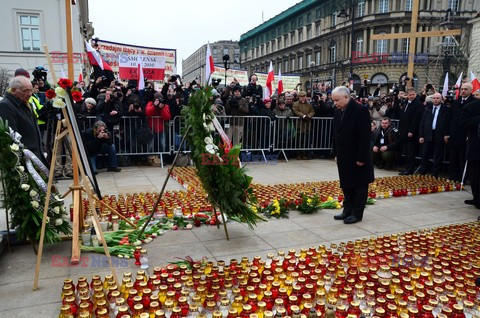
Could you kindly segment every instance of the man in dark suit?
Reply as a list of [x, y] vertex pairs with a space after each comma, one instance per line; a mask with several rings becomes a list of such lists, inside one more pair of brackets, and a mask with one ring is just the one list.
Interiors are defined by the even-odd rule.
[[415, 153], [418, 143], [418, 131], [424, 108], [417, 97], [417, 93], [413, 87], [407, 88], [407, 103], [404, 105], [399, 123], [400, 142], [396, 145], [400, 148], [401, 144], [405, 150], [405, 170], [399, 173], [401, 175], [408, 175], [413, 174], [415, 166]]
[[475, 100], [463, 106], [460, 118], [460, 124], [467, 132], [468, 141], [467, 144], [466, 157], [468, 168], [468, 174], [472, 191], [473, 199], [471, 200], [465, 200], [465, 204], [474, 205], [478, 208], [480, 208], [480, 140], [478, 132], [480, 121], [480, 100]]
[[462, 83], [460, 90], [460, 96], [453, 104], [451, 108], [451, 117], [448, 142], [449, 150], [449, 179], [461, 182], [462, 175], [464, 170], [465, 162], [465, 156], [467, 144], [466, 140], [467, 134], [460, 124], [460, 117], [463, 107], [469, 103], [475, 100], [472, 94], [473, 86], [469, 83]]
[[350, 92], [348, 88], [342, 86], [334, 89], [332, 93], [332, 97], [336, 110], [334, 116], [334, 154], [336, 158], [339, 173], [340, 185], [344, 194], [344, 209], [342, 213], [333, 217], [337, 220], [343, 220], [345, 224], [352, 224], [362, 220], [365, 206], [368, 194], [368, 184], [374, 181], [373, 165], [371, 157], [370, 136], [371, 132], [370, 125], [370, 118], [368, 108], [358, 104], [355, 100], [350, 97]]
[[439, 93], [435, 93], [432, 97], [433, 104], [426, 107], [420, 123], [419, 136], [419, 143], [423, 145], [422, 158], [419, 173], [423, 175], [427, 172], [429, 159], [433, 151], [433, 162], [432, 175], [438, 178], [438, 173], [441, 167], [445, 145], [448, 140], [450, 115], [450, 109], [442, 104], [442, 95]]

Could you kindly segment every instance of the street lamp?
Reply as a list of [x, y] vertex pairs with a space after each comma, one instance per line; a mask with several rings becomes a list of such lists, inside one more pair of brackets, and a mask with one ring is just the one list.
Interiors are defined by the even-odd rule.
[[[351, 9], [350, 7], [351, 15], [351, 21], [352, 19], [351, 26], [351, 41], [350, 60], [349, 81], [353, 81], [353, 54], [355, 42], [354, 39], [355, 23], [354, 25], [355, 20], [354, 9], [354, 3], [352, 0]], [[346, 11], [345, 9], [340, 9], [342, 10], [338, 13], [337, 17], [345, 18], [349, 16]]]
[[225, 70], [225, 83], [224, 81], [225, 88], [227, 85], [227, 71], [229, 68], [230, 63], [229, 62], [230, 56], [227, 54], [226, 53], [223, 57], [224, 66]]
[[310, 67], [310, 88], [313, 93], [313, 70], [315, 66], [315, 62], [313, 61], [311, 61], [309, 65]]

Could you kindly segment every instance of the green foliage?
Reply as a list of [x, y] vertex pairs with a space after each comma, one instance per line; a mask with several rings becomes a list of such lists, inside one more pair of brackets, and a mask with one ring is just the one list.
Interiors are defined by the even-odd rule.
[[[0, 118], [0, 170], [2, 174], [4, 186], [2, 199], [3, 207], [11, 213], [11, 227], [16, 229], [16, 235], [19, 240], [30, 240], [34, 242], [38, 242], [40, 238], [43, 213], [43, 208], [45, 201], [45, 195], [35, 182], [30, 174], [26, 171], [24, 158], [21, 151], [15, 151], [10, 147], [15, 143], [9, 134], [8, 123]], [[61, 200], [58, 200], [58, 192], [52, 188], [52, 195], [47, 216], [50, 220], [46, 225], [44, 243], [52, 243], [60, 240], [60, 234], [67, 235], [71, 233], [71, 226], [67, 221], [65, 209]], [[31, 203], [34, 201], [38, 202], [38, 207], [34, 208]], [[28, 186], [28, 189], [21, 188], [22, 185]], [[60, 224], [56, 224], [56, 220], [62, 220]], [[45, 181], [47, 176], [42, 176]], [[32, 196], [32, 191], [37, 194]]]
[[228, 158], [237, 157], [240, 153], [240, 145], [236, 145], [226, 153], [222, 145], [215, 144], [215, 153], [208, 152], [206, 149], [206, 138], [212, 138], [213, 127], [212, 122], [214, 115], [211, 108], [212, 103], [211, 98], [211, 87], [196, 92], [190, 97], [188, 107], [184, 107], [182, 112], [186, 119], [187, 126], [191, 126], [191, 130], [187, 137], [187, 141], [190, 145], [192, 149], [191, 156], [197, 170], [197, 173], [212, 205], [217, 206], [228, 218], [245, 223], [252, 228], [258, 220], [263, 220], [260, 214], [255, 213], [251, 207], [256, 205], [256, 199], [253, 194], [253, 190], [249, 187], [252, 180], [246, 173], [245, 168], [239, 168], [235, 162], [223, 162], [224, 164], [205, 165], [203, 159], [207, 156], [216, 156], [220, 158], [224, 155], [228, 155]]
[[310, 198], [308, 197], [303, 193], [301, 193], [301, 203], [297, 206], [297, 210], [301, 212], [303, 214], [311, 214], [317, 212], [320, 207], [320, 200], [317, 194]]
[[274, 217], [278, 219], [281, 218], [288, 218], [289, 216], [288, 207], [289, 209], [290, 205], [288, 205], [286, 200], [282, 198], [283, 199], [277, 200], [273, 200], [273, 202], [264, 207], [259, 206], [257, 209], [257, 212], [262, 214], [268, 218], [270, 218]]

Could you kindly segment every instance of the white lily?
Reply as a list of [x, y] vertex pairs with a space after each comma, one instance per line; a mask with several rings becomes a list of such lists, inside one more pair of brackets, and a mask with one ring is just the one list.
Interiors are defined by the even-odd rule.
[[203, 113], [203, 118], [204, 122], [206, 119], [206, 115], [207, 114]]
[[38, 193], [34, 190], [32, 189], [29, 194], [30, 194], [31, 197], [33, 197], [37, 196]]
[[207, 144], [213, 144], [213, 139], [210, 137], [205, 137], [204, 142]]
[[60, 209], [57, 205], [57, 207], [54, 207], [53, 211], [55, 212], [53, 213], [59, 214], [60, 213]]
[[126, 259], [130, 259], [130, 256], [129, 255], [125, 255], [124, 258]]
[[10, 144], [10, 149], [13, 151], [17, 151], [19, 150], [19, 146], [15, 143], [11, 145]]
[[56, 98], [53, 103], [53, 107], [58, 108], [64, 108], [66, 105], [64, 101], [63, 103], [63, 100], [59, 98]]
[[209, 152], [211, 154], [215, 154], [215, 152], [214, 148], [212, 144], [207, 144], [205, 148], [207, 152]]
[[215, 129], [214, 125], [210, 122], [208, 125], [208, 129], [212, 132], [216, 131], [215, 130]]
[[25, 170], [25, 168], [24, 167], [20, 165], [18, 168], [18, 169], [20, 172], [24, 172]]
[[34, 209], [37, 209], [39, 207], [39, 203], [36, 201], [32, 201], [31, 204]]
[[67, 92], [61, 87], [56, 87], [55, 90], [55, 92], [58, 97], [65, 98], [67, 97]]
[[123, 258], [123, 255], [119, 254], [116, 256], [119, 258]]
[[30, 185], [26, 184], [22, 184], [21, 187], [24, 191], [28, 191], [30, 189]]
[[46, 219], [46, 223], [49, 223], [50, 221], [50, 217], [47, 216]]
[[55, 220], [55, 225], [58, 226], [62, 225], [63, 224], [63, 220], [60, 218]]

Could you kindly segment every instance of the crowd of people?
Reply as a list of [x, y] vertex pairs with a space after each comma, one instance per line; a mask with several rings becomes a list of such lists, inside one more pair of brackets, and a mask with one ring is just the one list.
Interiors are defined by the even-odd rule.
[[[382, 93], [380, 85], [373, 93], [369, 94], [364, 84], [357, 94], [346, 82], [342, 84], [350, 90], [350, 97], [369, 111], [371, 123], [371, 150], [373, 163], [379, 168], [393, 169], [399, 165], [406, 167], [399, 174], [406, 175], [416, 173], [425, 174], [430, 172], [437, 177], [445, 158], [449, 163], [449, 179], [461, 181], [467, 153], [467, 127], [463, 109], [466, 104], [480, 98], [480, 91], [472, 92], [472, 84], [466, 83], [462, 84], [459, 97], [450, 96], [446, 98], [439, 93], [433, 85], [427, 83], [420, 92], [401, 83]], [[84, 144], [95, 172], [104, 165], [108, 171], [120, 171], [117, 155], [119, 140], [130, 147], [142, 147], [142, 152], [151, 154], [168, 152], [166, 140], [172, 137], [177, 147], [181, 138], [180, 124], [175, 126], [174, 136], [168, 136], [170, 123], [178, 117], [194, 91], [201, 87], [197, 82], [183, 84], [180, 76], [174, 75], [169, 77], [161, 89], [155, 91], [153, 82], [146, 82], [145, 89], [137, 90], [135, 82], [123, 83], [100, 76], [87, 85], [84, 81], [73, 83], [83, 94], [83, 100], [74, 105], [78, 125], [82, 129]], [[234, 143], [242, 143], [246, 125], [245, 116], [263, 116], [275, 120], [279, 118], [298, 118], [293, 134], [285, 132], [281, 138], [295, 140], [299, 149], [295, 153], [299, 159], [311, 159], [319, 153], [307, 150], [312, 146], [309, 138], [312, 134], [312, 117], [333, 118], [335, 109], [331, 86], [315, 83], [312, 89], [275, 94], [263, 99], [263, 88], [257, 83], [258, 77], [254, 74], [249, 77], [249, 84], [243, 87], [235, 80], [221, 90], [216, 82], [212, 91], [212, 109], [217, 116], [232, 116], [229, 125], [225, 125], [226, 133]], [[0, 107], [0, 116], [8, 119], [13, 129], [18, 129], [25, 140], [33, 140], [25, 144], [41, 153], [51, 148], [55, 124], [61, 117], [61, 113], [50, 105], [44, 94], [51, 87], [46, 80], [46, 71], [42, 68], [35, 70], [32, 75], [22, 69], [17, 70], [5, 98], [7, 104], [27, 103], [30, 107], [22, 110], [24, 117], [34, 118], [39, 128], [38, 138], [31, 138], [33, 129], [24, 130], [27, 126], [17, 125], [14, 117], [5, 106]], [[59, 145], [59, 152], [64, 155], [57, 160], [55, 171], [56, 178], [73, 176], [67, 140]], [[146, 156], [131, 156], [136, 163], [148, 163], [150, 159]], [[319, 133], [327, 133], [334, 137], [331, 131]], [[130, 120], [122, 120], [126, 115]], [[14, 89], [20, 85], [22, 90]], [[430, 162], [433, 157], [433, 163], [430, 168]], [[13, 101], [11, 96], [18, 96]]]

